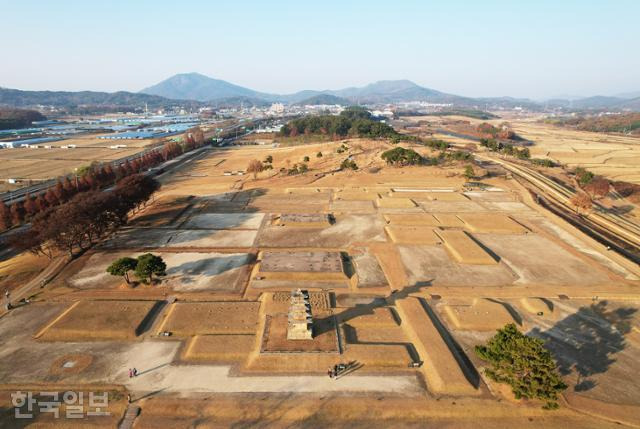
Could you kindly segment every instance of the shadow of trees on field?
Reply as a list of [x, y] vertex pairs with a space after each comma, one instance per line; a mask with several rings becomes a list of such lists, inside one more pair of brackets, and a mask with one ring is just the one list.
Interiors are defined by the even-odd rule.
[[186, 262], [179, 265], [170, 267], [166, 271], [167, 277], [179, 277], [181, 283], [185, 284], [194, 283], [196, 276], [204, 276], [210, 278], [214, 277], [244, 266], [248, 266], [255, 261], [255, 255], [249, 254], [233, 254], [231, 255], [223, 255]]
[[638, 309], [630, 307], [625, 307], [609, 310], [607, 301], [602, 301], [589, 306], [582, 307], [575, 313], [558, 322], [551, 328], [545, 331], [540, 331], [537, 327], [528, 334], [546, 340], [546, 346], [554, 355], [558, 363], [558, 369], [562, 375], [567, 375], [575, 371], [578, 377], [577, 383], [574, 387], [575, 392], [586, 391], [595, 387], [597, 382], [589, 377], [606, 372], [615, 361], [614, 355], [623, 350], [626, 346], [625, 336], [631, 331], [631, 319]]

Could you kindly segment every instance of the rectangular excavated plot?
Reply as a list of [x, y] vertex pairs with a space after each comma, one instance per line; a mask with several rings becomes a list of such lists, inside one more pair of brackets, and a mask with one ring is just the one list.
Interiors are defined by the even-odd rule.
[[379, 198], [379, 194], [375, 192], [357, 191], [344, 191], [340, 192], [335, 192], [333, 198], [333, 202], [341, 200], [346, 201], [373, 201]]
[[170, 331], [172, 335], [181, 337], [197, 335], [226, 334], [255, 334], [258, 326], [259, 311], [260, 303], [244, 301], [220, 301], [216, 302], [181, 302], [173, 303], [166, 313], [165, 318], [158, 331]]
[[366, 326], [360, 326], [354, 329], [350, 332], [355, 332], [356, 335], [345, 333], [345, 339], [349, 344], [361, 342], [362, 343], [406, 343], [407, 339], [405, 334], [403, 328], [399, 326], [382, 328], [378, 326], [374, 327]]
[[133, 228], [120, 231], [115, 237], [99, 247], [106, 248], [151, 248], [174, 247], [213, 248], [219, 247], [224, 248], [252, 247], [257, 234], [256, 230], [190, 230], [157, 228]]
[[385, 229], [388, 235], [394, 243], [405, 244], [418, 244], [433, 245], [440, 244], [442, 241], [436, 234], [433, 227], [417, 226], [386, 226]]
[[528, 230], [505, 214], [496, 213], [492, 214], [484, 213], [479, 213], [477, 214], [460, 214], [459, 217], [465, 224], [466, 228], [473, 232], [483, 233], [524, 234]]
[[330, 226], [330, 218], [328, 214], [319, 214], [290, 213], [286, 214], [281, 214], [278, 219], [277, 218], [274, 224], [287, 227], [299, 227], [320, 228], [324, 228]]
[[437, 193], [429, 192], [424, 194], [420, 197], [414, 197], [421, 201], [435, 201], [458, 202], [467, 202], [470, 200], [462, 194], [455, 192], [439, 192]]
[[409, 198], [393, 197], [395, 198], [380, 198], [376, 200], [376, 206], [379, 208], [415, 208], [416, 206], [415, 202]]
[[486, 299], [476, 298], [471, 301], [469, 305], [443, 305], [444, 312], [448, 319], [455, 329], [461, 330], [484, 331], [491, 331], [499, 329], [510, 323], [514, 323], [514, 319], [504, 305], [497, 302], [493, 302]]
[[343, 267], [342, 258], [339, 252], [329, 252], [321, 251], [311, 252], [307, 251], [293, 252], [280, 252], [266, 251], [262, 253], [259, 271], [259, 276], [264, 276], [269, 279], [281, 279], [285, 280], [292, 279], [333, 279], [338, 280], [346, 278]]
[[36, 336], [44, 340], [57, 341], [126, 340], [135, 338], [144, 320], [157, 303], [157, 301], [78, 301], [71, 306], [42, 328]]
[[431, 214], [423, 213], [412, 213], [408, 214], [394, 213], [384, 214], [384, 219], [392, 226], [426, 226], [435, 227], [440, 226], [440, 222]]
[[464, 192], [464, 195], [473, 201], [484, 202], [514, 202], [514, 195], [510, 193], [506, 192], [488, 192], [474, 191]]
[[287, 333], [288, 317], [286, 313], [273, 314], [267, 317], [261, 347], [261, 353], [277, 353], [288, 352], [311, 353], [338, 353], [339, 350], [337, 334], [333, 320], [329, 313], [317, 315], [314, 319], [314, 335], [312, 340], [291, 340], [287, 339]]
[[198, 335], [193, 337], [188, 344], [182, 357], [183, 360], [191, 361], [210, 362], [218, 362], [231, 363], [245, 360], [253, 349], [256, 341], [255, 335], [235, 335]]
[[293, 234], [289, 228], [269, 225], [264, 227], [258, 236], [256, 246], [261, 247], [276, 248], [280, 247], [287, 248], [303, 247], [308, 248], [348, 248], [352, 243], [378, 241], [386, 241], [384, 230], [384, 223], [380, 217], [374, 214], [347, 214], [336, 216], [335, 222], [324, 229], [308, 228], [297, 228]]
[[313, 204], [305, 202], [266, 202], [268, 203], [250, 204], [246, 210], [273, 213], [298, 213], [302, 212], [315, 213], [322, 213], [330, 211], [329, 203], [323, 204]]
[[264, 217], [264, 213], [200, 213], [191, 216], [180, 228], [189, 229], [241, 229], [258, 230]]
[[487, 211], [484, 207], [479, 204], [472, 201], [444, 201], [439, 200], [435, 201], [425, 201], [418, 203], [426, 212], [433, 213], [452, 213], [475, 212]]
[[401, 344], [347, 344], [345, 348], [344, 361], [355, 361], [362, 364], [366, 367], [393, 368], [406, 368], [413, 360], [406, 345]]
[[249, 248], [253, 246], [257, 234], [257, 230], [179, 230], [171, 236], [170, 240], [166, 246], [171, 247], [215, 248]]
[[363, 310], [361, 315], [357, 315], [353, 318], [353, 314], [357, 314], [359, 308], [357, 307], [350, 309], [336, 309], [335, 312], [337, 318], [340, 323], [346, 323], [357, 328], [360, 327], [383, 328], [393, 328], [399, 325], [398, 321], [393, 313], [391, 308], [385, 307], [379, 307], [372, 310]]
[[429, 282], [434, 285], [441, 286], [499, 286], [512, 284], [517, 278], [507, 266], [501, 263], [494, 265], [463, 265], [451, 260], [443, 246], [412, 246], [400, 245], [398, 248], [401, 258], [406, 269], [410, 284]]
[[518, 283], [527, 283], [553, 285], [567, 285], [571, 286], [604, 284], [611, 281], [606, 273], [596, 268], [594, 263], [588, 263], [557, 244], [546, 238], [536, 234], [531, 233], [523, 235], [512, 235], [480, 234], [476, 237], [484, 244], [501, 256], [501, 261], [512, 269], [519, 277]]
[[319, 194], [324, 196], [325, 194], [330, 196], [333, 190], [325, 188], [305, 187], [301, 187], [299, 188], [288, 188], [284, 191], [289, 194], [312, 195]]
[[[161, 283], [178, 291], [196, 291], [200, 290], [221, 291], [237, 291], [242, 285], [242, 281], [247, 277], [249, 265], [254, 261], [254, 255], [247, 253], [233, 253], [229, 254], [184, 252], [178, 253], [163, 252], [158, 254], [163, 258], [167, 266], [165, 277], [160, 277]], [[131, 257], [135, 258], [142, 253], [117, 252], [119, 253], [97, 253], [91, 256], [80, 271], [68, 280], [71, 285], [78, 288], [110, 288], [118, 286], [124, 282], [123, 278], [112, 276], [106, 272], [106, 268], [115, 260], [122, 257]], [[130, 273], [131, 278], [135, 279], [134, 274]]]
[[381, 287], [388, 286], [388, 282], [375, 256], [367, 251], [361, 254], [353, 256], [352, 260], [354, 264], [358, 280], [357, 284], [358, 288], [377, 287]]
[[463, 231], [453, 230], [441, 230], [436, 232], [443, 241], [444, 245], [455, 260], [462, 264], [485, 265], [494, 265], [498, 263], [495, 259], [473, 240], [468, 234]]
[[338, 212], [351, 214], [354, 213], [373, 213], [376, 211], [373, 201], [363, 201], [339, 200], [335, 200], [331, 202], [330, 207], [332, 212]]
[[514, 212], [533, 211], [528, 206], [520, 202], [510, 201], [512, 202], [483, 202], [484, 206], [491, 211], [501, 211]]
[[434, 213], [433, 216], [441, 224], [438, 226], [447, 227], [458, 227], [460, 228], [464, 226], [464, 224], [456, 214], [450, 213]]

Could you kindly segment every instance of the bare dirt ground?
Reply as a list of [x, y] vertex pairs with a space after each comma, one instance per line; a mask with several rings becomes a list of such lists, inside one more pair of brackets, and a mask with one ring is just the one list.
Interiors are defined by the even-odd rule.
[[[0, 390], [70, 386], [117, 386], [143, 408], [135, 427], [218, 426], [378, 426], [423, 427], [427, 420], [433, 427], [609, 427], [613, 424], [639, 426], [640, 393], [635, 382], [639, 325], [638, 277], [583, 237], [529, 206], [517, 184], [499, 177], [487, 180], [496, 192], [463, 192], [463, 166], [391, 168], [384, 165], [379, 154], [393, 145], [381, 141], [347, 140], [348, 153], [335, 153], [342, 141], [283, 147], [255, 146], [217, 150], [161, 178], [163, 186], [152, 204], [136, 215], [130, 225], [71, 263], [29, 302], [0, 317]], [[494, 329], [511, 320], [527, 333], [546, 339], [568, 386], [557, 412], [542, 411], [537, 401], [514, 401], [506, 389], [486, 381], [473, 347], [487, 340]], [[305, 272], [279, 283], [260, 278], [256, 256], [267, 251], [308, 252], [340, 252], [344, 266], [340, 281], [316, 281]], [[310, 289], [317, 336], [331, 339], [331, 348], [291, 346], [285, 338], [289, 290], [300, 287]], [[104, 270], [118, 256], [135, 256], [147, 250], [165, 258], [168, 275], [155, 285], [128, 287]], [[496, 262], [489, 265], [457, 260], [441, 239], [405, 244], [424, 230], [464, 234]], [[23, 255], [1, 262], [0, 286], [27, 279], [48, 262]], [[280, 226], [270, 220], [284, 213], [333, 215], [334, 223], [309, 227]], [[225, 171], [244, 170], [251, 159], [262, 160], [272, 154], [274, 168], [258, 175], [224, 175]], [[291, 176], [277, 173], [301, 161], [309, 155], [309, 173]], [[326, 373], [334, 364], [351, 362], [353, 369], [335, 380]], [[385, 228], [391, 226], [415, 227], [396, 243]], [[358, 171], [337, 171], [337, 166], [350, 155], [359, 166]], [[274, 317], [279, 318], [273, 342], [261, 349]], [[127, 369], [136, 366], [140, 375], [129, 379]], [[13, 411], [4, 395], [0, 397], [3, 410]], [[122, 402], [112, 409], [122, 415]], [[91, 311], [80, 311], [88, 300]], [[59, 329], [59, 337], [45, 338]]]

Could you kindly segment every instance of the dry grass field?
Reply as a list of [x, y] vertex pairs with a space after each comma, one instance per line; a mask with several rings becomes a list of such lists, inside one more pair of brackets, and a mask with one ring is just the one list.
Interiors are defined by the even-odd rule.
[[170, 331], [173, 336], [184, 337], [198, 335], [223, 334], [231, 335], [254, 334], [258, 326], [258, 311], [261, 303], [255, 302], [209, 302], [187, 303], [173, 303], [168, 310], [163, 321], [159, 326], [158, 331]]
[[231, 363], [238, 362], [246, 359], [256, 344], [256, 339], [255, 335], [195, 335], [187, 344], [181, 359], [188, 361], [193, 361], [216, 362]]
[[41, 340], [52, 341], [64, 341], [129, 340], [133, 339], [138, 335], [142, 322], [156, 304], [154, 301], [78, 301], [72, 305], [48, 324], [44, 326], [36, 336]]
[[37, 256], [29, 252], [23, 252], [13, 257], [0, 261], [0, 292], [3, 297], [6, 290], [10, 291], [26, 283], [32, 278], [42, 271], [51, 261], [45, 256]]
[[516, 134], [534, 143], [530, 148], [532, 158], [549, 158], [571, 167], [582, 166], [596, 174], [602, 175], [612, 180], [620, 180], [640, 184], [640, 171], [637, 167], [640, 163], [640, 141], [638, 137], [573, 130], [540, 122], [541, 116], [528, 117], [507, 115], [503, 118], [488, 120], [487, 121], [457, 116], [421, 116], [404, 119], [411, 124], [422, 124], [413, 133], [418, 132], [422, 135], [440, 139], [462, 146], [469, 144], [478, 145], [476, 141], [438, 132], [438, 130], [456, 129], [462, 122], [474, 126], [486, 122], [496, 125], [508, 122]]
[[[96, 136], [80, 136], [48, 143], [42, 143], [42, 145], [52, 145], [51, 149], [39, 148], [17, 148], [0, 150], [0, 192], [19, 187], [25, 184], [9, 184], [5, 181], [10, 178], [16, 178], [26, 180], [43, 180], [73, 173], [75, 168], [86, 166], [94, 161], [101, 162], [111, 161], [136, 154], [148, 146], [159, 143], [153, 140], [124, 140], [120, 141], [114, 140], [100, 139]], [[126, 145], [126, 148], [112, 149], [108, 147], [114, 145]], [[76, 145], [76, 148], [68, 149], [61, 149], [62, 145]]]
[[620, 180], [640, 184], [640, 138], [634, 137], [572, 130], [532, 121], [512, 121], [511, 125], [516, 133], [527, 139], [536, 142], [531, 148], [532, 157], [547, 157], [572, 167], [581, 166], [586, 168], [596, 174], [602, 175], [612, 180]]
[[494, 331], [509, 323], [514, 323], [514, 319], [502, 304], [484, 299], [474, 299], [468, 302], [445, 305], [444, 312], [456, 329], [465, 330], [473, 329], [480, 331]]

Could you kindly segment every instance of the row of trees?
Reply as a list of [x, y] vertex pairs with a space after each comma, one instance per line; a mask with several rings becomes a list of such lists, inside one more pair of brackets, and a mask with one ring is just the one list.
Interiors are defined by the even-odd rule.
[[125, 224], [129, 213], [147, 202], [153, 193], [159, 188], [159, 183], [154, 179], [140, 174], [136, 174], [124, 178], [117, 182], [116, 187], [110, 191], [93, 190], [77, 194], [67, 201], [61, 204], [47, 208], [33, 217], [31, 221], [31, 227], [27, 231], [13, 235], [11, 244], [18, 249], [24, 249], [53, 258], [53, 250], [66, 251], [73, 257], [75, 249], [84, 250], [119, 226]]
[[75, 177], [66, 177], [59, 179], [55, 185], [44, 192], [34, 196], [28, 193], [25, 196], [24, 201], [17, 201], [8, 206], [0, 200], [0, 231], [19, 225], [30, 220], [36, 215], [52, 207], [65, 203], [70, 200], [77, 194], [109, 187], [124, 178], [147, 170], [184, 153], [202, 146], [205, 142], [204, 134], [198, 127], [184, 134], [181, 142], [168, 142], [160, 148], [147, 152], [139, 157], [116, 166], [94, 162], [88, 166], [82, 167], [77, 170]]

